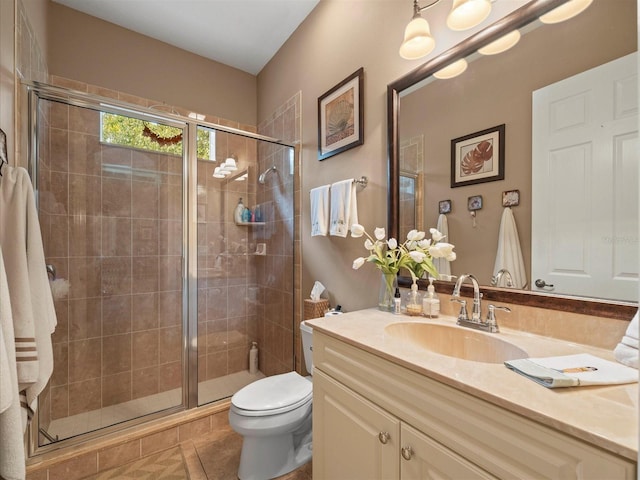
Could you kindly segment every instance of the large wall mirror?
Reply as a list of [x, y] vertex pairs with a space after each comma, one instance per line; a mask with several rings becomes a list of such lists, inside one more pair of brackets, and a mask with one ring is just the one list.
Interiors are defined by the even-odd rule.
[[[450, 265], [452, 276], [471, 272], [479, 279], [488, 298], [630, 319], [637, 306], [639, 286], [638, 191], [640, 144], [638, 137], [637, 0], [595, 1], [580, 15], [559, 24], [543, 24], [538, 17], [561, 4], [562, 0], [534, 0], [388, 86], [389, 186], [389, 232], [397, 238], [404, 238], [410, 228], [429, 229], [445, 218], [450, 242], [456, 245], [457, 260]], [[526, 280], [517, 285], [503, 283], [494, 288], [500, 227], [505, 215], [503, 199], [517, 197], [518, 204], [509, 207], [516, 224]], [[464, 154], [456, 140], [468, 138], [477, 145], [483, 140], [476, 133], [488, 131], [495, 153], [485, 176], [472, 173], [464, 182], [457, 178], [454, 167]], [[481, 55], [477, 50], [517, 28], [522, 37], [512, 49], [496, 55]], [[469, 63], [465, 73], [448, 80], [437, 79], [432, 74], [462, 57]], [[501, 141], [504, 148], [504, 179], [498, 175], [498, 152]], [[494, 133], [504, 124], [502, 137]]]

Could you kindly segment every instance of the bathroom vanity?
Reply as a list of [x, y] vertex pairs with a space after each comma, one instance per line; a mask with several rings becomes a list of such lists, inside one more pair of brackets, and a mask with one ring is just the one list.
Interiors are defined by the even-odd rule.
[[[428, 345], [429, 340], [442, 343], [443, 339], [420, 339], [415, 330], [398, 326], [398, 322], [442, 325], [444, 329], [463, 329], [448, 340], [467, 337], [466, 329], [456, 326], [453, 317], [418, 320], [371, 309], [310, 321], [314, 331], [313, 476], [315, 480], [330, 479], [501, 478], [534, 479], [629, 479], [636, 478], [638, 437], [638, 384], [548, 389], [507, 369], [499, 356], [523, 350], [532, 357], [589, 353], [613, 361], [612, 352], [506, 329], [496, 334], [477, 332], [465, 349], [472, 351], [474, 342], [482, 349], [483, 335], [488, 336], [487, 343], [497, 354], [481, 353], [478, 361], [459, 349], [446, 352], [446, 345]], [[500, 341], [516, 350], [501, 348]], [[434, 353], [437, 348], [449, 354]]]

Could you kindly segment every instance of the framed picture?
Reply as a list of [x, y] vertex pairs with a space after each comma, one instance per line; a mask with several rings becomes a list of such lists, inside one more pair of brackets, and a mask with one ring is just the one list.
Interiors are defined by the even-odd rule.
[[474, 196], [468, 197], [468, 210], [470, 211], [474, 211], [482, 209], [483, 203], [483, 197], [480, 195], [476, 195], [478, 196]]
[[452, 207], [451, 200], [444, 200], [439, 202], [439, 213], [442, 214], [447, 214], [451, 212]]
[[505, 207], [515, 206], [519, 205], [520, 195], [519, 190], [512, 190], [510, 191], [504, 191], [502, 194], [502, 206]]
[[323, 160], [359, 145], [363, 144], [363, 126], [364, 116], [363, 107], [364, 69], [361, 68], [355, 72], [330, 90], [318, 98], [318, 159]]
[[505, 123], [494, 127], [451, 140], [451, 188], [488, 182], [504, 179]]

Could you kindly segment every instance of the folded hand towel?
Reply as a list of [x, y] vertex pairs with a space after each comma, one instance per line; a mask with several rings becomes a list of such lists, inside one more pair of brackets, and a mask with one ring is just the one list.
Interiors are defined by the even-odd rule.
[[331, 184], [330, 203], [330, 235], [344, 237], [346, 237], [352, 224], [358, 223], [356, 191], [356, 185], [353, 178]]
[[[434, 258], [433, 263], [437, 270], [441, 279], [445, 280], [450, 278], [451, 274], [451, 269], [450, 262], [445, 258], [441, 257], [439, 258]], [[440, 214], [438, 218], [436, 229], [445, 236], [444, 242], [453, 243], [449, 237], [448, 224], [447, 218], [445, 214]]]
[[529, 358], [506, 361], [504, 366], [548, 388], [596, 385], [624, 384], [638, 382], [638, 372], [631, 368], [588, 354], [578, 354], [565, 356], [538, 358]]
[[310, 190], [311, 210], [311, 236], [326, 236], [328, 232], [329, 214], [329, 195], [330, 185], [326, 185], [314, 188]]
[[639, 363], [639, 352], [638, 348], [639, 342], [638, 338], [639, 334], [639, 327], [640, 321], [638, 312], [636, 312], [620, 342], [614, 349], [614, 355], [617, 361], [625, 365], [638, 369]]
[[494, 274], [503, 269], [508, 270], [511, 275], [514, 287], [520, 289], [524, 288], [528, 282], [517, 229], [514, 216], [510, 207], [506, 207], [503, 212], [499, 232], [497, 253], [494, 268]]

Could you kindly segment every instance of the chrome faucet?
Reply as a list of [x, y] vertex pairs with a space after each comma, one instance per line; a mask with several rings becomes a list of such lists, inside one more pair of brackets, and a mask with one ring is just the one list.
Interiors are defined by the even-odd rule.
[[[489, 305], [487, 320], [482, 322], [481, 315], [481, 300], [482, 296], [477, 279], [472, 274], [464, 274], [459, 277], [455, 285], [452, 295], [451, 301], [455, 301], [461, 304], [461, 308], [457, 320], [457, 324], [463, 326], [487, 332], [496, 333], [500, 331], [495, 316], [495, 310], [502, 310], [510, 312], [510, 308], [491, 305]], [[462, 284], [468, 279], [472, 282], [474, 292], [472, 316], [469, 320], [466, 306], [466, 300], [460, 299], [460, 291]]]
[[498, 271], [491, 279], [491, 286], [499, 286], [502, 278], [504, 276], [506, 280], [506, 287], [513, 288], [513, 278], [511, 274], [508, 270], [503, 268]]
[[461, 304], [461, 309], [457, 320], [469, 321], [469, 320], [466, 308], [466, 300], [460, 300], [460, 289], [463, 283], [468, 279], [472, 282], [474, 294], [471, 322], [481, 322], [481, 300], [482, 294], [480, 291], [478, 282], [475, 276], [471, 274], [463, 274], [458, 279], [455, 285], [452, 295], [452, 301], [456, 301]]

